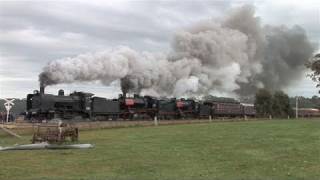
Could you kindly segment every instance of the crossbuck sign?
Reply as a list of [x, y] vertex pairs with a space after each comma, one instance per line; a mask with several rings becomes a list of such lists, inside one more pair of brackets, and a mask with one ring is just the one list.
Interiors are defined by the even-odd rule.
[[10, 110], [14, 105], [13, 101], [16, 99], [3, 99], [7, 102], [4, 103], [4, 105], [7, 111], [6, 122], [8, 122], [9, 118]]

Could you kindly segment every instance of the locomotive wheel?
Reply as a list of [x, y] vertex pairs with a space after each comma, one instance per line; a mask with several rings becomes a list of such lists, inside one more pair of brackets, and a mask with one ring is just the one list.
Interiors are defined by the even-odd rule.
[[114, 120], [114, 121], [118, 119], [118, 115], [114, 115], [113, 117], [112, 115], [112, 120]]

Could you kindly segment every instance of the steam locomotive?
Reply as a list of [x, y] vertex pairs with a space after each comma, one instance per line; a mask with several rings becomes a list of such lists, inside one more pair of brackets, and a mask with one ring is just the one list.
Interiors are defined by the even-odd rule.
[[41, 86], [40, 91], [35, 90], [33, 94], [28, 94], [27, 97], [26, 117], [30, 120], [46, 120], [55, 118], [68, 119], [110, 120], [114, 120], [121, 119], [125, 120], [144, 119], [152, 119], [156, 117], [159, 119], [176, 119], [220, 117], [232, 117], [255, 116], [256, 112], [254, 106], [243, 104], [237, 101], [225, 101], [209, 100], [198, 102], [191, 99], [164, 98], [160, 99], [154, 97], [134, 95], [133, 97], [129, 97], [122, 95], [115, 99], [108, 99], [101, 97], [97, 97], [90, 93], [80, 92], [74, 92], [66, 96], [63, 90], [58, 90], [58, 95], [48, 94], [44, 94], [44, 88]]

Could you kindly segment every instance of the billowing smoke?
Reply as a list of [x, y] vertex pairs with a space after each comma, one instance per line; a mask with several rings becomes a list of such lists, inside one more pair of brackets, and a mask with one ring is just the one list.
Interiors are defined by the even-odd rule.
[[120, 80], [122, 92], [132, 92], [153, 95], [171, 95], [175, 96], [192, 95], [223, 94], [244, 96], [253, 94], [257, 88], [265, 87], [274, 90], [289, 86], [292, 82], [302, 75], [305, 61], [311, 57], [314, 50], [313, 45], [308, 39], [304, 30], [298, 26], [290, 28], [283, 26], [278, 27], [261, 25], [259, 18], [254, 15], [254, 8], [250, 6], [244, 6], [235, 10], [226, 17], [220, 20], [212, 20], [196, 24], [188, 29], [176, 33], [173, 39], [171, 54], [156, 54], [145, 52], [138, 52], [128, 47], [121, 46], [113, 49], [109, 49], [101, 52], [84, 54], [74, 57], [61, 59], [50, 62], [43, 70], [39, 78], [43, 86], [65, 83], [99, 81], [103, 84], [108, 85], [113, 81]]

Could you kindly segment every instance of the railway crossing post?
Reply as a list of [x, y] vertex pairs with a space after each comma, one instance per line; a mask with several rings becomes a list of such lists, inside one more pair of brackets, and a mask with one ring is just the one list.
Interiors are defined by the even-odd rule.
[[16, 99], [3, 99], [7, 102], [4, 103], [4, 105], [7, 111], [6, 116], [6, 122], [8, 123], [9, 118], [10, 110], [13, 106], [14, 105], [13, 101]]

